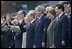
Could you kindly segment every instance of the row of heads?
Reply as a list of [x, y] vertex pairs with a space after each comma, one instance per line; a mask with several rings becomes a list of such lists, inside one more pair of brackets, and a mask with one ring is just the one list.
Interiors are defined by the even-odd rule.
[[[62, 10], [64, 13], [65, 4], [71, 4], [71, 2], [67, 1], [62, 2], [64, 1], [61, 2], [55, 6], [56, 7], [50, 6], [46, 7], [46, 8], [42, 6], [38, 6], [35, 8], [35, 14], [39, 12], [38, 11], [42, 13], [48, 13], [48, 12], [54, 15], [54, 17], [56, 13], [54, 13], [58, 10], [54, 8], [58, 7], [57, 8]], [[30, 10], [29, 13], [32, 13], [34, 11], [34, 10]], [[24, 14], [25, 14], [25, 13], [24, 12]], [[29, 14], [28, 13], [28, 15], [29, 15]], [[32, 12], [31, 12], [31, 11], [32, 11]]]
[[[19, 17], [19, 18], [22, 17], [22, 18], [26, 16], [33, 16], [34, 17], [38, 16], [39, 15], [43, 13], [45, 14], [49, 14], [49, 13], [52, 14], [53, 16], [56, 16], [57, 13], [59, 13], [60, 11], [63, 11], [64, 12], [64, 8], [66, 7], [64, 6], [66, 4], [68, 5], [68, 4], [71, 4], [71, 2], [67, 2], [66, 0], [65, 2], [62, 1], [62, 2], [61, 2], [55, 6], [49, 6], [45, 8], [45, 7], [42, 6], [38, 6], [35, 8], [35, 10], [31, 10], [27, 14], [26, 11], [23, 10], [18, 11], [17, 15], [15, 16], [17, 18]], [[22, 17], [23, 16], [23, 17]]]

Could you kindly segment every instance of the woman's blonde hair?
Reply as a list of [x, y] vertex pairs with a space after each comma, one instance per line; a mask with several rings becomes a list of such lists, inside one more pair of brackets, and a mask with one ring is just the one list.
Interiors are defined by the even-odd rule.
[[46, 13], [48, 12], [51, 13], [55, 18], [56, 14], [55, 9], [51, 6], [47, 7], [46, 8]]

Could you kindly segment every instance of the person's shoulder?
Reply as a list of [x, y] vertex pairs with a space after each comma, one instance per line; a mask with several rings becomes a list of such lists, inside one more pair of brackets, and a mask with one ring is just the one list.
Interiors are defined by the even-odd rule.
[[56, 22], [56, 19], [54, 19], [53, 22]]
[[63, 17], [64, 19], [68, 19], [67, 15], [64, 13]]
[[51, 24], [51, 25], [55, 23], [55, 19], [53, 20], [52, 20], [50, 24]]
[[67, 17], [69, 15], [67, 13], [63, 13], [63, 17]]
[[52, 20], [50, 24], [52, 25], [56, 24], [56, 19]]
[[49, 18], [45, 15], [43, 15], [44, 20], [45, 19], [47, 19]]
[[66, 15], [64, 12], [60, 18], [60, 20], [68, 19], [67, 15]]
[[34, 19], [33, 23], [37, 22], [36, 21], [36, 19]]

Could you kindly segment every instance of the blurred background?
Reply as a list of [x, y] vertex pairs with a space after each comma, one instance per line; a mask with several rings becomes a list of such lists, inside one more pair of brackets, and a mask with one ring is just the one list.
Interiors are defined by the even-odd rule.
[[46, 7], [50, 5], [55, 5], [60, 1], [1, 1], [1, 16], [6, 15], [8, 13], [9, 13], [13, 16], [15, 16], [18, 11], [20, 10], [24, 10], [28, 12], [29, 10], [33, 9], [38, 5], [44, 5], [42, 6]]

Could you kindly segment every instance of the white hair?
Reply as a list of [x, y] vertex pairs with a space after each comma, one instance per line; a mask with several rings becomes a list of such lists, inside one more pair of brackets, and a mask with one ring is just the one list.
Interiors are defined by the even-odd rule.
[[34, 9], [38, 9], [36, 10], [43, 12], [45, 11], [45, 7], [43, 6], [38, 6]]
[[34, 16], [35, 15], [35, 11], [34, 10], [30, 10], [26, 16]]

